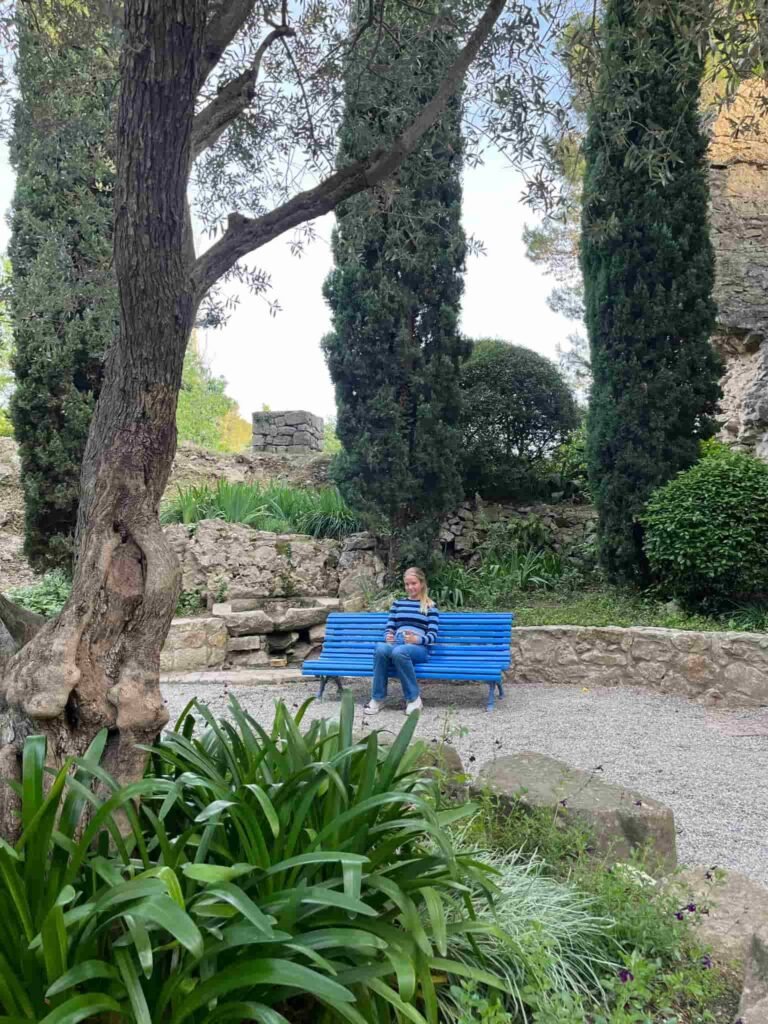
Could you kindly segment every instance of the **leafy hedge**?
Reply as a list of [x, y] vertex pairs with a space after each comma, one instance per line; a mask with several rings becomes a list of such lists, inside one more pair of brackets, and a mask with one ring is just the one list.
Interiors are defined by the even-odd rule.
[[664, 589], [671, 594], [689, 603], [722, 605], [744, 596], [768, 593], [768, 466], [753, 457], [718, 446], [711, 446], [698, 463], [655, 492], [647, 504], [642, 521], [645, 528], [645, 551], [652, 570]]

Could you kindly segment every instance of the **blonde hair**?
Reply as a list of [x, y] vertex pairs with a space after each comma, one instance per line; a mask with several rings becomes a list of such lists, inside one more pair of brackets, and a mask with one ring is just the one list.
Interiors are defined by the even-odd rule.
[[428, 614], [428, 609], [434, 605], [434, 601], [429, 597], [427, 580], [424, 571], [418, 567], [410, 567], [403, 573], [403, 578], [409, 575], [414, 576], [420, 581], [421, 585], [420, 609], [423, 614]]

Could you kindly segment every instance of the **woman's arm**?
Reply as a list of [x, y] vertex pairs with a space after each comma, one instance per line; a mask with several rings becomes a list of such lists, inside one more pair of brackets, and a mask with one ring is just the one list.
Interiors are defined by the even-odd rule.
[[428, 616], [428, 621], [426, 634], [424, 640], [424, 644], [431, 647], [436, 641], [439, 628], [439, 611], [436, 605], [433, 604], [429, 609]]

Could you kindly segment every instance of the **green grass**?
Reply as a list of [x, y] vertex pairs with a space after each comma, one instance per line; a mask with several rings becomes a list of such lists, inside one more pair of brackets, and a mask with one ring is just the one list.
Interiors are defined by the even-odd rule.
[[545, 593], [521, 594], [512, 608], [517, 626], [556, 625], [637, 627], [643, 626], [702, 631], [742, 630], [747, 631], [765, 631], [768, 627], [768, 609], [756, 606], [737, 609], [728, 614], [717, 616], [689, 613], [673, 604], [666, 604], [623, 590], [606, 588], [597, 590], [560, 594]]
[[724, 628], [717, 620], [701, 615], [693, 615], [646, 600], [640, 596], [626, 591], [606, 589], [566, 594], [521, 594], [513, 609], [515, 614], [515, 623], [519, 626], [553, 625], [596, 626], [653, 626], [669, 628], [697, 630], [714, 630]]

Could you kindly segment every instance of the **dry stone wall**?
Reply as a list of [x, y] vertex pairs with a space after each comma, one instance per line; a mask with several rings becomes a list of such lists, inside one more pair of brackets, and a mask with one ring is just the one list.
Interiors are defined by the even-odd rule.
[[732, 704], [768, 705], [768, 633], [702, 632], [650, 628], [543, 626], [514, 628], [513, 633], [513, 665], [508, 674], [510, 682], [578, 685], [584, 687], [626, 685], [644, 686], [666, 693], [680, 694], [694, 698], [703, 697]]
[[312, 538], [302, 535], [280, 535], [218, 520], [205, 520], [193, 526], [177, 525], [167, 527], [165, 532], [180, 562], [182, 573], [182, 590], [206, 595], [210, 604], [219, 596], [237, 600], [283, 597], [349, 596], [366, 590], [377, 591], [384, 583], [385, 566], [377, 551], [374, 538], [367, 534], [354, 534], [342, 541]]
[[440, 543], [447, 554], [462, 557], [470, 557], [487, 537], [489, 525], [494, 523], [520, 521], [534, 517], [551, 536], [552, 547], [559, 551], [571, 550], [593, 540], [597, 526], [597, 515], [593, 506], [564, 504], [558, 505], [537, 504], [521, 506], [511, 504], [487, 503], [479, 501], [465, 502], [442, 525], [440, 536]]
[[304, 454], [321, 451], [323, 440], [323, 419], [305, 411], [286, 411], [284, 412], [258, 412], [253, 414], [253, 439], [252, 444], [254, 451], [277, 453], [297, 453]]

